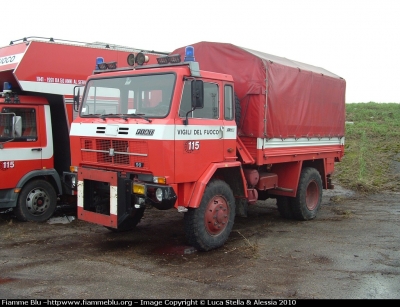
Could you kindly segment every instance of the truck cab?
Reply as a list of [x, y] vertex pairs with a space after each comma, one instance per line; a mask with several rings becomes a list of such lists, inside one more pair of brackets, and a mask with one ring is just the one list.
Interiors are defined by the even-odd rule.
[[71, 126], [71, 145], [74, 150], [72, 156], [72, 165], [76, 167], [78, 184], [78, 218], [100, 224], [113, 229], [132, 228], [148, 204], [162, 210], [173, 208], [185, 211], [199, 206], [201, 198], [193, 195], [195, 190], [205, 189], [199, 183], [199, 178], [207, 174], [209, 169], [235, 164], [236, 171], [240, 173], [236, 155], [236, 137], [237, 131], [234, 114], [234, 92], [232, 76], [210, 72], [200, 71], [194, 62], [181, 62], [178, 56], [166, 56], [161, 60], [168, 60], [167, 64], [140, 66], [125, 71], [105, 72], [93, 76], [88, 79], [78, 116]]

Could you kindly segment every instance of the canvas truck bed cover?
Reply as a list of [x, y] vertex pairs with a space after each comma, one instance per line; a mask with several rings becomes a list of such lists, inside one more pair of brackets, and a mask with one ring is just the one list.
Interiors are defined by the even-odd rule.
[[[226, 43], [205, 42], [193, 43], [195, 59], [199, 64], [201, 70], [223, 73], [232, 75], [235, 83], [235, 91], [241, 102], [241, 118], [238, 131], [241, 135], [265, 138], [338, 137], [344, 136], [345, 122], [345, 93], [346, 83], [344, 79], [322, 68]], [[185, 46], [175, 50], [170, 54], [180, 54], [184, 59]]]

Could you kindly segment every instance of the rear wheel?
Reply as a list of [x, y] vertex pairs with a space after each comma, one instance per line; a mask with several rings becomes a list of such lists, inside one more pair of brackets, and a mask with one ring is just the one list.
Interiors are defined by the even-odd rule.
[[52, 216], [55, 211], [57, 204], [57, 197], [56, 192], [53, 186], [48, 182], [44, 180], [38, 179], [27, 183], [22, 189], [18, 198], [17, 205], [14, 211], [16, 216], [18, 220], [22, 221], [26, 221], [43, 222], [47, 220]]
[[184, 217], [185, 231], [188, 242], [197, 249], [202, 251], [206, 251], [220, 247], [227, 241], [234, 223], [235, 211], [235, 201], [233, 193], [228, 184], [221, 180], [213, 180], [208, 183], [199, 207], [195, 209], [191, 208], [186, 212]]
[[298, 220], [307, 220], [314, 219], [319, 211], [322, 199], [322, 182], [321, 177], [318, 171], [314, 168], [310, 167], [305, 167], [301, 173], [296, 197], [292, 200], [292, 207], [294, 218]]

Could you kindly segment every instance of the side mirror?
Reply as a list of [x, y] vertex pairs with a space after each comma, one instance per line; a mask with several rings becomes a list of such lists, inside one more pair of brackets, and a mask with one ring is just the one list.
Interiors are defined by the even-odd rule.
[[192, 102], [191, 100], [192, 109], [200, 109], [204, 107], [204, 85], [202, 80], [193, 80], [191, 83], [191, 92]]
[[184, 121], [183, 122], [184, 125], [188, 125], [188, 114], [192, 112], [196, 109], [202, 109], [204, 106], [204, 84], [202, 80], [192, 80], [191, 83], [191, 105], [192, 109], [186, 113], [186, 117]]
[[21, 116], [14, 116], [13, 131], [14, 132], [13, 137], [20, 137], [22, 134], [22, 120]]
[[78, 112], [79, 111], [80, 101], [80, 87], [82, 86], [75, 86], [74, 88], [73, 103], [73, 107], [74, 111]]

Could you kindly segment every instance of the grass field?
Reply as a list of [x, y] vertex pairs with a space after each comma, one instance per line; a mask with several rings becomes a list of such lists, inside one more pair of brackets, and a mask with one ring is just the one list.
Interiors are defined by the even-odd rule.
[[333, 178], [343, 187], [365, 193], [372, 193], [385, 190], [400, 191], [400, 104], [396, 103], [378, 103], [370, 102], [368, 103], [350, 103], [346, 104], [346, 122], [345, 155], [342, 162], [336, 164], [336, 170]]

